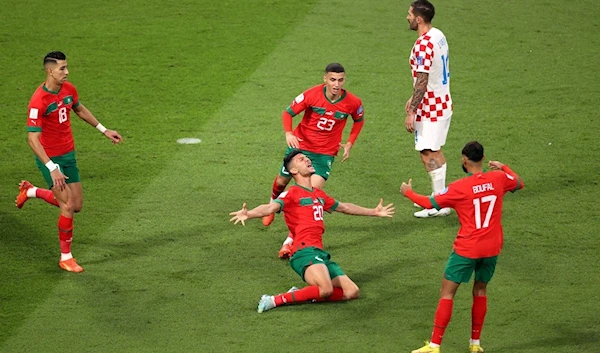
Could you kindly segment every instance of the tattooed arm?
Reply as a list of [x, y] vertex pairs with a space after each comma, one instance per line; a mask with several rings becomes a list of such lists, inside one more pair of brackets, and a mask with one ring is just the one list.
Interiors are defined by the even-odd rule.
[[411, 133], [414, 132], [414, 127], [415, 113], [419, 105], [422, 101], [427, 89], [427, 86], [429, 74], [422, 72], [417, 72], [416, 81], [414, 87], [414, 91], [408, 108], [406, 113], [407, 115], [405, 122], [405, 127], [407, 131]]

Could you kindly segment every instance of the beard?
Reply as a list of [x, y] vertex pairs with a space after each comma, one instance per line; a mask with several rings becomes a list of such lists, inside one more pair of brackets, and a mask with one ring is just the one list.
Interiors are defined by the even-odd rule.
[[467, 174], [468, 174], [468, 172], [465, 166], [463, 165], [461, 165], [463, 171]]
[[416, 19], [410, 22], [409, 23], [409, 29], [415, 31], [417, 31], [418, 27], [418, 23], [417, 23]]

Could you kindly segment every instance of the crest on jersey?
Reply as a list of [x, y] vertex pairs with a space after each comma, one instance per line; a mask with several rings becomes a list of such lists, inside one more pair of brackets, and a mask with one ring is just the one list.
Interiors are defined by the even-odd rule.
[[421, 56], [417, 56], [416, 59], [417, 66], [422, 66], [424, 63], [424, 58]]
[[304, 95], [302, 92], [301, 94], [297, 96], [294, 100], [297, 104], [300, 104], [304, 99]]
[[38, 115], [39, 111], [37, 108], [31, 108], [29, 112], [29, 119], [38, 119]]

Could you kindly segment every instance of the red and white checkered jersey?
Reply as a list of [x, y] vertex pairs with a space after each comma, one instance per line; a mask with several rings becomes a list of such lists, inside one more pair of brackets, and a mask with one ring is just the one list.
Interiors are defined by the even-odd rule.
[[422, 118], [426, 118], [432, 121], [444, 120], [450, 118], [452, 113], [452, 102], [449, 89], [450, 83], [449, 61], [448, 56], [449, 50], [445, 35], [439, 29], [432, 27], [429, 31], [418, 38], [413, 47], [410, 56], [409, 62], [411, 66], [413, 78], [413, 84], [416, 83], [416, 77], [418, 72], [423, 72], [429, 74], [427, 90], [422, 101], [417, 108], [416, 115], [416, 121], [421, 121]]

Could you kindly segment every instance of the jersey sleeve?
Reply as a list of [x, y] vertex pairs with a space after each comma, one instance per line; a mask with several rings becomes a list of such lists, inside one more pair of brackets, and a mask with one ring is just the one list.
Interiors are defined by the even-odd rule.
[[515, 192], [520, 189], [524, 186], [522, 181], [520, 177], [509, 168], [508, 166], [504, 165], [502, 169], [503, 174], [502, 179], [504, 188], [504, 192]]
[[429, 198], [434, 208], [438, 210], [448, 207], [454, 207], [458, 202], [464, 198], [464, 196], [460, 189], [455, 183], [451, 184], [444, 190], [440, 193], [432, 196]]
[[354, 112], [352, 113], [352, 117], [355, 123], [356, 122], [362, 122], [364, 118], [364, 110], [363, 105], [361, 100], [357, 98], [357, 106], [358, 106]]
[[321, 189], [321, 194], [320, 196], [323, 200], [324, 205], [323, 206], [324, 210], [331, 213], [332, 212], [338, 207], [339, 203], [338, 201], [331, 197], [323, 191]]
[[41, 132], [42, 128], [43, 114], [45, 113], [42, 100], [35, 97], [30, 101], [28, 109], [27, 132]]
[[292, 102], [285, 110], [291, 117], [294, 117], [299, 114], [306, 109], [308, 105], [307, 101], [307, 97], [308, 91], [305, 91], [297, 96]]
[[72, 92], [73, 102], [72, 109], [77, 108], [80, 104], [80, 103], [77, 90], [76, 89], [73, 85], [72, 87], [73, 93]]
[[294, 188], [284, 192], [276, 199], [271, 202], [274, 202], [279, 203], [281, 207], [277, 213], [284, 211], [285, 206], [290, 204], [290, 203], [294, 196], [293, 197], [294, 191], [293, 193]]
[[416, 67], [415, 71], [418, 72], [429, 73], [431, 68], [434, 56], [434, 46], [429, 37], [420, 38], [415, 44], [413, 48], [413, 53], [415, 60]]

